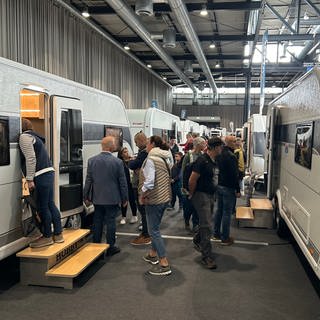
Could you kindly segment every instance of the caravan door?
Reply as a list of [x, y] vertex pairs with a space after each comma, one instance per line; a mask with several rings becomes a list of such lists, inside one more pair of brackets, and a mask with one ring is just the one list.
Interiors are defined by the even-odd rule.
[[56, 174], [55, 175], [55, 202], [60, 209], [62, 217], [73, 215], [83, 211], [82, 191], [83, 189], [83, 157], [82, 153], [83, 147], [82, 124], [82, 111], [83, 109], [82, 102], [77, 99], [73, 98], [57, 96], [50, 96], [50, 129], [51, 133], [50, 146], [51, 156]]

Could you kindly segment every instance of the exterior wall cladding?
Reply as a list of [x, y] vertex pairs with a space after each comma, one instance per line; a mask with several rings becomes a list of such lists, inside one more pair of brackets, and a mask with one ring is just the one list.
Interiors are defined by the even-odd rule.
[[0, 5], [0, 19], [1, 23], [0, 36], [0, 56], [4, 57], [65, 78], [120, 96], [127, 108], [146, 108], [151, 106], [152, 100], [157, 100], [159, 108], [171, 112], [172, 108], [172, 92], [171, 88], [142, 67], [120, 50], [83, 22], [53, 0], [1, 0]]

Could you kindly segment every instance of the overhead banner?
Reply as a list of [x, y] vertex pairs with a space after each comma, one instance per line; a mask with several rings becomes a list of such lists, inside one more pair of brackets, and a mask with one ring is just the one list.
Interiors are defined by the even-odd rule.
[[262, 60], [261, 64], [260, 81], [260, 103], [259, 114], [262, 114], [263, 109], [265, 100], [265, 89], [266, 65], [267, 48], [268, 36], [268, 31], [267, 29], [264, 33], [262, 40]]

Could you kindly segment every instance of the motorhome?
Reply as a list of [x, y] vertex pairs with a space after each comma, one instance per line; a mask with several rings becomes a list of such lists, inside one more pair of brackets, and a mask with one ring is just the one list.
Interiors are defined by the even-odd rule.
[[275, 202], [275, 220], [279, 235], [284, 236], [290, 231], [319, 279], [320, 279], [320, 215], [319, 211], [320, 197], [320, 113], [319, 105], [320, 96], [320, 69], [313, 69], [298, 80], [281, 95], [269, 104], [267, 119], [267, 150], [266, 154], [267, 172], [267, 196]]
[[218, 127], [214, 128], [211, 128], [210, 132], [210, 136], [213, 137], [225, 137], [227, 135], [227, 131], [226, 128]]
[[20, 158], [18, 143], [18, 138], [21, 131], [21, 117], [28, 118], [32, 123], [35, 130], [46, 139], [46, 147], [55, 169], [54, 198], [64, 220], [69, 216], [76, 217], [73, 221], [80, 222], [83, 209], [82, 194], [83, 182], [85, 178], [88, 158], [101, 152], [101, 139], [106, 135], [115, 135], [118, 147], [124, 145], [130, 148], [131, 142], [129, 123], [124, 104], [119, 97], [98, 90], [3, 58], [0, 58], [0, 192], [1, 213], [0, 218], [0, 260], [16, 252], [26, 245], [30, 240], [22, 236], [21, 225], [21, 181]]
[[199, 123], [186, 119], [188, 120], [185, 120], [181, 121], [182, 133], [182, 144], [186, 143], [187, 139], [187, 134], [190, 133], [195, 133], [200, 135], [201, 133], [200, 127]]
[[[168, 142], [171, 136], [177, 140], [177, 144], [181, 142], [181, 134], [182, 136], [180, 119], [176, 116], [169, 113], [156, 108], [149, 108], [147, 109], [128, 109], [127, 112], [130, 123], [130, 127], [132, 138], [132, 140], [137, 132], [143, 131], [148, 138], [153, 135], [157, 135], [161, 137]], [[134, 154], [138, 152], [138, 149], [133, 141], [132, 142]]]

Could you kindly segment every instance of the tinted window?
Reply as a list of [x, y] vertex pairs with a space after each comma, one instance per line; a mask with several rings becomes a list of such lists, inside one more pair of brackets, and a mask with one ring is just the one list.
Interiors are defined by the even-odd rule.
[[10, 164], [10, 154], [9, 135], [9, 121], [8, 117], [0, 117], [0, 164], [1, 166]]
[[265, 150], [266, 146], [265, 139], [265, 133], [263, 132], [254, 132], [253, 135], [253, 152], [254, 156], [259, 156], [263, 157], [264, 155]]

